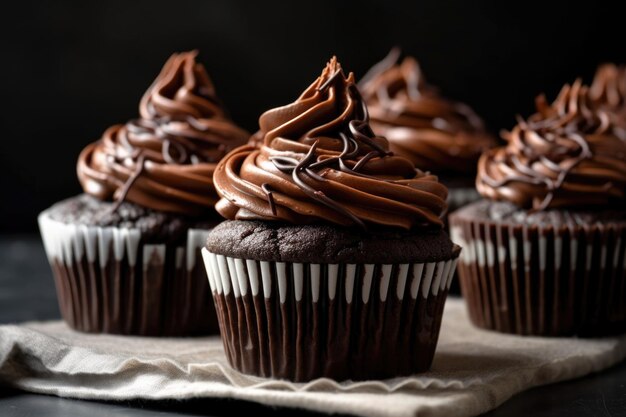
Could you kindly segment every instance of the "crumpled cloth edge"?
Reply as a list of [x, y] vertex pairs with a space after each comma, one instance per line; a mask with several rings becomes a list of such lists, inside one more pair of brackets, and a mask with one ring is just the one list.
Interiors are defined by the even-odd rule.
[[[320, 412], [353, 414], [365, 416], [375, 416], [386, 410], [388, 414], [401, 417], [414, 415], [418, 409], [420, 415], [445, 415], [449, 412], [458, 414], [458, 402], [448, 401], [453, 408], [446, 410], [446, 401], [429, 404], [416, 404], [416, 408], [393, 409], [392, 405], [396, 396], [412, 395], [423, 399], [423, 395], [444, 391], [448, 399], [454, 398], [463, 403], [463, 415], [477, 415], [495, 408], [520, 391], [546, 384], [572, 379], [605, 369], [618, 363], [626, 357], [626, 344], [616, 343], [608, 354], [602, 357], [575, 356], [545, 364], [538, 368], [520, 368], [514, 373], [492, 379], [490, 385], [486, 385], [485, 381], [471, 380], [467, 383], [455, 380], [445, 385], [434, 379], [408, 378], [390, 387], [379, 381], [369, 381], [340, 384], [329, 379], [320, 379], [294, 387], [290, 382], [259, 379], [258, 383], [241, 387], [227, 385], [239, 383], [230, 377], [221, 364], [191, 364], [185, 369], [168, 360], [158, 360], [167, 362], [181, 373], [190, 375], [191, 371], [202, 371], [204, 367], [216, 369], [223, 375], [224, 381], [209, 381], [191, 390], [188, 383], [185, 387], [168, 386], [168, 395], [158, 394], [128, 395], [123, 389], [117, 392], [103, 392], [96, 396], [87, 388], [73, 386], [83, 375], [79, 372], [45, 372], [38, 374], [36, 354], [20, 349], [18, 340], [11, 340], [11, 333], [23, 331], [23, 326], [0, 326], [0, 378], [5, 384], [25, 391], [71, 398], [114, 401], [140, 399], [152, 400], [200, 398], [227, 398], [251, 401], [267, 405], [301, 408]], [[510, 388], [503, 392], [494, 392], [493, 387], [501, 379], [506, 381]], [[20, 372], [7, 372], [6, 365], [22, 367]], [[53, 337], [29, 328], [43, 340]], [[339, 392], [343, 394], [328, 401], [328, 393]], [[23, 367], [26, 356], [29, 367], [25, 377]], [[161, 375], [164, 385], [171, 376]], [[119, 367], [131, 365], [121, 359]], [[15, 355], [21, 356], [18, 364], [14, 363]], [[71, 395], [64, 391], [69, 385], [72, 390]], [[372, 396], [376, 397], [377, 406], [372, 404]], [[576, 366], [567, 366], [569, 361], [576, 362]], [[85, 349], [64, 345], [68, 349]], [[48, 365], [53, 370], [60, 364]], [[104, 377], [115, 371], [101, 373]], [[64, 385], [58, 386], [60, 380], [65, 380]], [[156, 361], [139, 361], [145, 364]], [[40, 372], [45, 367], [40, 363]], [[477, 397], [471, 398], [469, 391]], [[30, 348], [37, 350], [36, 344]], [[162, 370], [156, 365], [155, 370]]]

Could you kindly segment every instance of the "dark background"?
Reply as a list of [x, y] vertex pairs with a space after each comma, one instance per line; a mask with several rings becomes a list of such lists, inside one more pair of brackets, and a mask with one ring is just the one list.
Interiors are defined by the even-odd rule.
[[407, 1], [324, 1], [308, 2], [180, 1], [143, 0], [139, 1], [32, 2], [20, 1], [3, 8], [0, 19], [2, 129], [0, 143], [0, 232], [35, 232], [37, 213], [56, 201], [81, 192], [75, 173], [76, 156], [87, 143], [97, 139], [108, 126], [137, 116], [139, 99], [172, 52], [197, 48], [234, 120], [253, 132], [260, 112], [291, 101], [317, 76], [330, 56], [336, 53], [345, 68], [360, 76], [395, 44], [419, 59], [428, 80], [449, 96], [470, 103], [495, 132], [512, 126], [515, 114], [527, 115], [533, 110], [533, 97], [544, 90], [551, 100], [564, 82], [571, 82], [579, 75], [589, 82], [597, 64], [606, 61], [626, 62], [626, 25], [623, 11], [608, 1], [588, 1], [583, 8], [572, 3], [447, 0]]

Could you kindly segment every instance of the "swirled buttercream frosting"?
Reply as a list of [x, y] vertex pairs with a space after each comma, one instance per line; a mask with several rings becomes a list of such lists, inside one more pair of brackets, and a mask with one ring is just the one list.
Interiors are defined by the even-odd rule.
[[77, 166], [78, 177], [85, 192], [105, 201], [129, 201], [151, 209], [188, 215], [197, 215], [211, 210], [218, 199], [213, 183], [213, 174], [218, 161], [229, 151], [247, 141], [249, 134], [234, 124], [227, 116], [217, 96], [213, 85], [203, 66], [195, 61], [196, 51], [172, 55], [154, 82], [146, 92], [140, 102], [140, 117], [125, 124], [113, 126], [106, 130], [100, 140], [87, 146], [80, 155]]
[[478, 191], [484, 196], [493, 200], [508, 201], [526, 209], [541, 210], [550, 208], [599, 206], [614, 203], [622, 206], [626, 198], [626, 138], [623, 131], [612, 123], [607, 113], [594, 107], [587, 87], [578, 80], [571, 85], [565, 85], [555, 101], [550, 106], [543, 95], [537, 98], [537, 112], [526, 120], [522, 120], [504, 137], [509, 142], [506, 146], [487, 151], [479, 160], [479, 170], [476, 182]]
[[441, 227], [442, 223], [440, 217], [446, 208], [447, 189], [433, 176], [416, 170], [410, 160], [391, 154], [386, 138], [374, 135], [368, 123], [368, 112], [354, 81], [352, 72], [347, 77], [334, 57], [327, 65], [320, 76], [293, 103], [270, 110], [261, 115], [259, 121], [262, 138], [258, 146], [247, 145], [234, 150], [219, 163], [214, 178], [217, 190], [222, 198], [215, 207], [227, 219], [250, 220], [274, 220], [298, 224], [325, 222], [340, 225], [367, 228], [371, 226], [395, 227], [407, 230], [424, 227]]
[[602, 64], [597, 70], [590, 88], [590, 96], [596, 106], [607, 112], [616, 124], [626, 128], [626, 65], [618, 66], [614, 64]]
[[496, 145], [496, 139], [486, 132], [482, 121], [470, 107], [465, 104], [449, 100], [441, 96], [436, 89], [426, 83], [417, 61], [411, 57], [406, 57], [399, 63], [400, 51], [394, 48], [385, 59], [374, 66], [359, 82], [359, 86], [370, 112], [371, 126], [375, 133], [385, 136], [388, 140], [392, 151], [411, 160], [416, 167], [439, 174], [472, 174], [476, 172], [476, 164], [482, 152]]

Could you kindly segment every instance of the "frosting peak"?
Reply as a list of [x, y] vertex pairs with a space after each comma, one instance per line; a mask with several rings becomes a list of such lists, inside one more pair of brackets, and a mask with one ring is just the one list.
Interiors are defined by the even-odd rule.
[[151, 209], [193, 215], [212, 209], [218, 198], [213, 185], [212, 175], [218, 161], [231, 149], [245, 142], [249, 135], [227, 117], [215, 93], [214, 87], [203, 66], [195, 61], [197, 51], [171, 55], [157, 78], [144, 95], [139, 106], [140, 118], [121, 125], [116, 125], [106, 130], [101, 139], [85, 148], [79, 157], [77, 168], [78, 176], [85, 192], [103, 200], [130, 201]]
[[486, 132], [482, 120], [465, 104], [449, 100], [440, 96], [435, 88], [427, 84], [417, 61], [411, 57], [406, 57], [400, 61], [400, 51], [394, 48], [387, 57], [373, 67], [363, 78], [359, 84], [371, 114], [371, 125], [375, 132], [384, 136], [389, 140], [391, 150], [411, 160], [416, 167], [438, 173], [473, 173], [476, 169], [476, 162], [483, 151], [496, 145], [496, 140]]
[[623, 131], [616, 127], [605, 112], [595, 109], [589, 94], [589, 89], [578, 80], [572, 85], [565, 85], [552, 105], [548, 105], [544, 96], [537, 98], [537, 112], [527, 120], [520, 120], [510, 133], [505, 135], [508, 145], [488, 151], [480, 158], [476, 189], [484, 196], [496, 200], [509, 201], [523, 208], [540, 210], [557, 207], [571, 207], [601, 205], [615, 201], [623, 203], [626, 198], [626, 138]]
[[215, 175], [216, 188], [222, 198], [215, 207], [227, 219], [250, 219], [279, 220], [299, 224], [323, 221], [346, 226], [392, 226], [406, 229], [428, 226], [442, 227], [440, 216], [445, 209], [447, 190], [435, 177], [415, 170], [411, 162], [390, 152], [387, 140], [374, 135], [368, 123], [368, 112], [356, 86], [352, 72], [347, 77], [334, 57], [317, 79], [293, 103], [267, 111], [259, 118], [261, 147], [247, 146], [238, 148], [225, 157], [218, 166]]
[[225, 113], [217, 96], [213, 85], [203, 65], [195, 61], [197, 51], [175, 54], [167, 61], [157, 78], [143, 96], [140, 105], [140, 114], [143, 119], [186, 117], [205, 118], [224, 117]]
[[599, 108], [605, 111], [614, 119], [615, 123], [626, 126], [626, 66], [622, 65], [618, 66], [614, 64], [602, 64], [597, 70], [591, 86], [589, 90], [590, 97]]

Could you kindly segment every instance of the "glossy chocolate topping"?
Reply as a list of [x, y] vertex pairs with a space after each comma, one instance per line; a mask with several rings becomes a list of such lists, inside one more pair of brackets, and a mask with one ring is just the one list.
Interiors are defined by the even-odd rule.
[[80, 154], [77, 167], [78, 176], [85, 192], [102, 200], [129, 201], [151, 209], [190, 215], [196, 215], [212, 209], [218, 198], [213, 185], [212, 177], [217, 163], [228, 151], [248, 140], [248, 133], [234, 124], [226, 115], [217, 97], [212, 83], [202, 65], [195, 62], [196, 51], [185, 53], [175, 54], [168, 60], [158, 77], [142, 98], [140, 105], [140, 118], [121, 125], [114, 125], [106, 131], [100, 140], [87, 146]]
[[521, 120], [505, 138], [508, 142], [506, 146], [488, 151], [480, 158], [476, 189], [484, 196], [491, 199], [511, 202], [522, 208], [538, 210], [559, 207], [595, 206], [616, 203], [622, 206], [626, 198], [626, 137], [623, 130], [616, 127], [605, 112], [595, 109], [589, 96], [589, 89], [578, 80], [571, 86], [566, 84], [552, 105], [548, 105], [543, 95], [537, 99], [537, 112], [527, 120]]
[[406, 229], [427, 226], [441, 227], [442, 223], [440, 217], [446, 206], [447, 189], [433, 176], [417, 171], [409, 160], [389, 153], [386, 139], [374, 135], [369, 127], [367, 109], [356, 87], [352, 72], [346, 77], [335, 57], [327, 65], [322, 74], [294, 103], [267, 111], [260, 118], [260, 130], [264, 136], [260, 147], [248, 145], [236, 149], [221, 161], [215, 173], [215, 184], [221, 199], [215, 207], [225, 218], [244, 220], [255, 219], [284, 221], [297, 224], [328, 222], [340, 225], [366, 227], [366, 225], [391, 226]]
[[465, 104], [448, 100], [440, 96], [435, 89], [426, 83], [418, 64], [413, 58], [407, 57], [398, 64], [399, 50], [393, 49], [385, 59], [373, 67], [358, 84], [369, 108], [372, 128], [376, 133], [384, 136], [389, 140], [391, 150], [411, 160], [417, 168], [438, 173], [475, 173], [477, 161], [483, 151], [496, 145], [496, 140], [485, 131], [482, 120]]
[[601, 109], [607, 112], [614, 122], [622, 127], [626, 126], [626, 65], [618, 66], [614, 64], [604, 64], [599, 67], [595, 75], [589, 91], [591, 99]]

